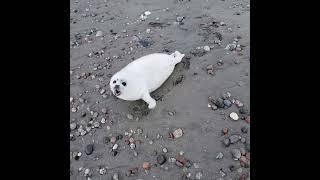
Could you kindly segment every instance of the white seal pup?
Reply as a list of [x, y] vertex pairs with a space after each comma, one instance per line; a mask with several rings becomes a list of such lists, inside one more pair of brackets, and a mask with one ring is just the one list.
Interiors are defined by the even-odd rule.
[[151, 109], [155, 108], [156, 102], [149, 94], [158, 88], [166, 81], [173, 71], [176, 64], [180, 62], [185, 55], [177, 51], [176, 51], [170, 55], [161, 53], [156, 53], [147, 55], [135, 60], [116, 73], [111, 77], [110, 84], [110, 88], [113, 94], [117, 97], [124, 100], [131, 101], [142, 99], [148, 104], [148, 108]]

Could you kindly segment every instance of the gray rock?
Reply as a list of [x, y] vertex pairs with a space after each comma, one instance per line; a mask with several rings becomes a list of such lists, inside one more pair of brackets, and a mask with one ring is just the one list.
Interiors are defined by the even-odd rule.
[[104, 143], [108, 144], [111, 140], [109, 137], [105, 137], [104, 139]]
[[90, 144], [85, 147], [85, 152], [87, 155], [91, 155], [93, 153], [94, 149], [94, 145], [92, 144]]
[[223, 102], [225, 106], [229, 108], [230, 107], [232, 106], [232, 102], [229, 100], [224, 100]]
[[239, 149], [233, 149], [232, 148], [231, 153], [234, 159], [238, 160], [241, 156], [241, 153]]
[[248, 131], [248, 126], [243, 126], [241, 129], [242, 134], [243, 133], [247, 133]]
[[230, 143], [233, 144], [239, 141], [240, 140], [240, 136], [236, 135], [233, 135], [229, 137]]
[[111, 155], [114, 156], [116, 156], [118, 153], [118, 151], [114, 150], [112, 152], [111, 150]]
[[222, 152], [219, 152], [216, 157], [216, 159], [222, 159], [224, 156]]
[[184, 166], [181, 162], [177, 161], [175, 161], [175, 164], [179, 167], [183, 167]]
[[223, 140], [223, 143], [227, 148], [230, 144], [230, 140], [231, 139], [227, 138]]
[[242, 114], [248, 114], [248, 109], [247, 108], [243, 106], [244, 107], [239, 108], [239, 112]]
[[230, 92], [226, 92], [222, 94], [222, 99], [225, 100], [229, 99], [231, 97], [231, 93]]
[[165, 163], [166, 161], [166, 156], [162, 154], [161, 154], [157, 156], [157, 163], [159, 163], [161, 165]]
[[107, 113], [107, 109], [106, 108], [102, 108], [101, 111], [102, 113], [106, 114]]
[[242, 137], [241, 140], [242, 143], [245, 143], [246, 142], [246, 138]]
[[223, 108], [224, 107], [224, 103], [222, 98], [218, 98], [212, 102], [219, 108]]
[[117, 137], [111, 137], [110, 141], [111, 143], [115, 143], [117, 139], [115, 138]]

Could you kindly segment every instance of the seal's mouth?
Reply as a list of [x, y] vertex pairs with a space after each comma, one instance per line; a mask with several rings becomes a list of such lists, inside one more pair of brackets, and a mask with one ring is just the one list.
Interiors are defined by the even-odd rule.
[[117, 96], [121, 95], [121, 94], [120, 90], [116, 89], [114, 91], [114, 95]]

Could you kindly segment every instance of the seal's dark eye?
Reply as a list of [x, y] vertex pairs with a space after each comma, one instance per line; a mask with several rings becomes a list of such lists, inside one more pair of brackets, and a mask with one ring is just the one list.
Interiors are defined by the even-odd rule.
[[122, 82], [122, 85], [125, 86], [126, 86], [126, 82]]
[[116, 83], [115, 79], [113, 82], [114, 83]]

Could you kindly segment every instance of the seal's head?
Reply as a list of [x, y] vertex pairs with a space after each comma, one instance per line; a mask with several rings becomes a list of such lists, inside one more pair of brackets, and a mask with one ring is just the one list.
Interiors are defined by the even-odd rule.
[[111, 78], [110, 83], [110, 88], [112, 92], [115, 96], [120, 96], [124, 91], [124, 89], [127, 85], [127, 83], [125, 79], [121, 79], [116, 76], [115, 76]]

